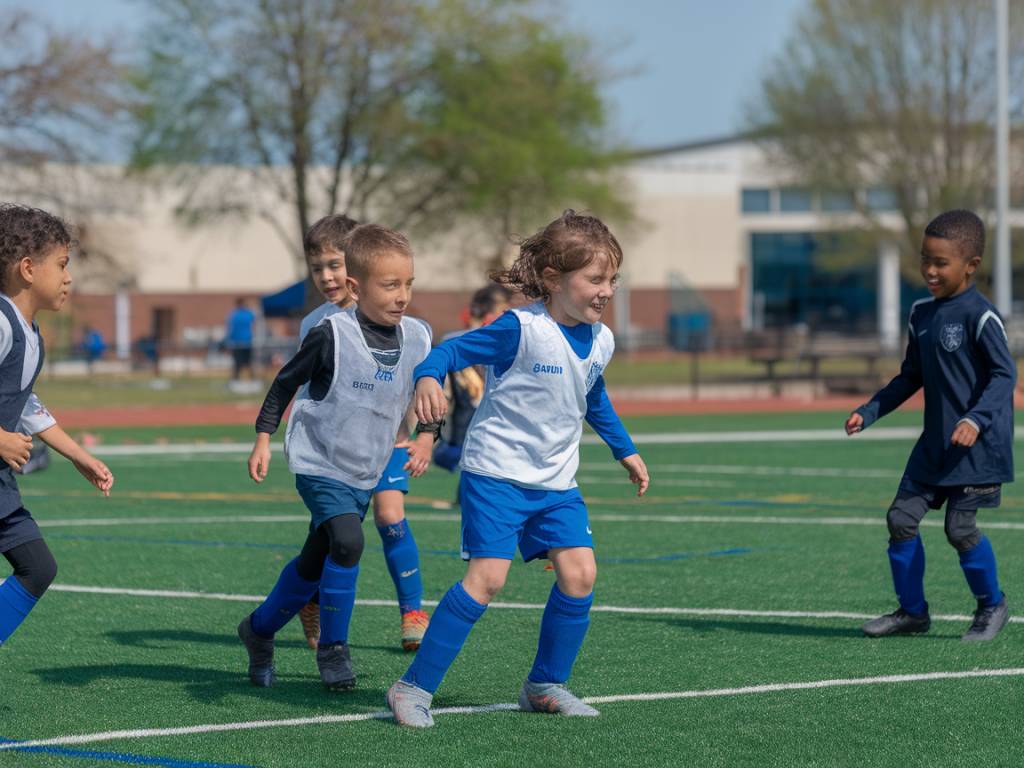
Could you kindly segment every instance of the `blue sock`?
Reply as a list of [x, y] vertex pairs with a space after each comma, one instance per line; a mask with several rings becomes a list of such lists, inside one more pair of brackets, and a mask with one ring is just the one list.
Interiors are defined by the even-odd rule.
[[890, 543], [888, 551], [894, 585], [900, 606], [908, 613], [915, 615], [927, 614], [928, 608], [924, 595], [925, 554], [922, 540], [918, 534], [914, 539]]
[[983, 534], [978, 544], [970, 550], [959, 553], [960, 564], [972, 592], [980, 604], [987, 607], [997, 605], [1003, 598], [1003, 594], [1000, 588], [997, 575], [996, 560], [990, 542]]
[[319, 644], [324, 647], [338, 643], [347, 643], [349, 627], [354, 607], [359, 569], [358, 563], [352, 567], [344, 567], [336, 564], [328, 557], [325, 563], [320, 585], [320, 616], [321, 634]]
[[420, 609], [423, 592], [418, 550], [416, 543], [406, 520], [404, 519], [398, 523], [377, 528], [381, 538], [387, 567], [395, 586], [401, 614]]
[[16, 577], [10, 576], [0, 586], [0, 647], [9, 638], [36, 604], [39, 600], [31, 595], [20, 583]]
[[580, 598], [568, 596], [560, 591], [556, 583], [552, 586], [542, 619], [537, 654], [528, 678], [531, 682], [564, 684], [569, 677], [589, 626], [589, 613], [593, 600], [593, 594]]
[[265, 638], [272, 638], [309, 600], [317, 592], [318, 583], [304, 580], [299, 576], [296, 566], [297, 558], [291, 561], [283, 568], [273, 589], [261, 605], [253, 612], [251, 620], [253, 631], [258, 635]]
[[462, 648], [473, 626], [483, 615], [487, 606], [479, 603], [464, 589], [461, 582], [457, 582], [446, 593], [435, 610], [425, 636], [414, 660], [402, 678], [404, 682], [417, 686], [431, 693], [436, 691], [448, 669]]

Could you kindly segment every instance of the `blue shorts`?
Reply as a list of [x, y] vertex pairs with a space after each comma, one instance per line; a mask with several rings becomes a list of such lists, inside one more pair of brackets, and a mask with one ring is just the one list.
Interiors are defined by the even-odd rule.
[[354, 488], [336, 480], [315, 476], [298, 474], [295, 481], [297, 490], [311, 514], [310, 532], [314, 532], [325, 522], [331, 518], [346, 514], [356, 514], [364, 520], [373, 491]]
[[393, 452], [377, 486], [373, 489], [373, 493], [392, 490], [408, 494], [408, 484], [409, 476], [404, 467], [409, 459], [408, 450], [404, 448], [396, 448]]
[[586, 508], [578, 487], [559, 492], [525, 488], [509, 482], [464, 471], [461, 475], [459, 491], [462, 516], [462, 555], [464, 559], [487, 557], [512, 560], [518, 545], [524, 561], [546, 557], [549, 549], [565, 547], [594, 547]]
[[0, 554], [30, 541], [42, 539], [42, 534], [27, 508], [21, 507], [10, 514], [0, 519]]

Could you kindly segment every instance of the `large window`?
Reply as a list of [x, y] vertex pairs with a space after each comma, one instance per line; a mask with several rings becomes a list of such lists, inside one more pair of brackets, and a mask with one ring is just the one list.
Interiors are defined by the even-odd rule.
[[812, 211], [813, 196], [810, 190], [805, 188], [788, 187], [780, 189], [780, 210], [783, 212], [808, 212]]
[[850, 212], [854, 210], [855, 206], [855, 199], [853, 191], [830, 191], [822, 193], [821, 198], [821, 210], [825, 212]]
[[866, 190], [866, 203], [868, 208], [873, 211], [894, 211], [898, 209], [895, 191], [888, 187], [871, 187]]
[[742, 192], [741, 208], [743, 213], [767, 213], [771, 212], [771, 190], [766, 188], [744, 188]]

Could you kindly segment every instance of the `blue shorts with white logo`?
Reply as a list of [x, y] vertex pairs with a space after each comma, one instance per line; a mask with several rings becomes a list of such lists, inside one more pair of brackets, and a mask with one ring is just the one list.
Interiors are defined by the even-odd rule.
[[463, 471], [460, 478], [459, 494], [462, 516], [462, 554], [464, 559], [488, 557], [512, 560], [518, 545], [524, 561], [546, 557], [549, 549], [567, 547], [594, 547], [586, 507], [578, 488], [556, 491], [523, 488], [511, 482]]
[[373, 491], [354, 488], [337, 480], [309, 475], [297, 474], [295, 480], [297, 490], [311, 514], [310, 532], [314, 532], [327, 520], [345, 514], [356, 514], [364, 520]]
[[407, 448], [396, 448], [393, 452], [377, 486], [373, 489], [373, 493], [392, 490], [408, 493], [408, 483], [409, 477], [404, 467], [409, 458]]
[[35, 520], [26, 508], [22, 507], [4, 517], [0, 518], [0, 553], [8, 551], [27, 542], [43, 538]]

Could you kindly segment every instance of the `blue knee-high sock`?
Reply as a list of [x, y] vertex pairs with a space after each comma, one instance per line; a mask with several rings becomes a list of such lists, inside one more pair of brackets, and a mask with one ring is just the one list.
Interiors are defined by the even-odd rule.
[[359, 567], [358, 563], [352, 567], [344, 567], [337, 564], [328, 556], [325, 563], [320, 584], [320, 623], [321, 629], [320, 646], [325, 647], [338, 643], [347, 643], [350, 622], [354, 608]]
[[561, 592], [556, 583], [552, 586], [542, 619], [538, 648], [533, 667], [527, 677], [531, 682], [564, 684], [569, 677], [589, 626], [589, 614], [593, 599], [593, 594], [580, 598], [569, 596]]
[[996, 605], [1004, 598], [998, 582], [996, 560], [990, 541], [983, 534], [979, 543], [969, 550], [959, 553], [960, 564], [972, 592], [980, 604], [987, 607]]
[[304, 580], [299, 576], [296, 565], [297, 558], [291, 561], [283, 568], [273, 589], [261, 605], [253, 612], [251, 620], [253, 631], [261, 637], [271, 638], [306, 604], [317, 589], [319, 583]]
[[928, 609], [924, 594], [925, 553], [922, 541], [919, 534], [914, 539], [890, 543], [888, 551], [894, 586], [901, 608], [910, 614], [917, 615], [927, 613]]
[[10, 575], [0, 586], [0, 646], [4, 643], [24, 620], [39, 600], [31, 595], [20, 583], [16, 577]]
[[423, 591], [418, 548], [407, 522], [404, 518], [398, 523], [377, 528], [381, 538], [387, 567], [395, 586], [401, 614], [420, 609]]
[[417, 686], [431, 693], [436, 691], [448, 669], [460, 651], [474, 625], [483, 615], [487, 606], [478, 602], [464, 590], [461, 582], [457, 582], [446, 593], [437, 607], [413, 663], [402, 677], [403, 681]]

